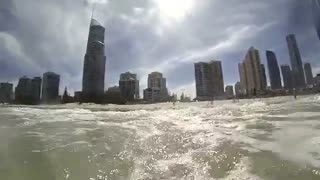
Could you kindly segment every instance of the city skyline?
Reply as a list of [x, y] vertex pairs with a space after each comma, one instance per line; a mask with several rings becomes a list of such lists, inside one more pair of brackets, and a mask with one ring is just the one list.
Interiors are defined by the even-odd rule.
[[[224, 7], [228, 13], [232, 10], [231, 2], [220, 2], [214, 6], [211, 2], [206, 0], [193, 5], [188, 11], [193, 14], [193, 19], [187, 18], [188, 14], [173, 15], [157, 3], [143, 4], [131, 3], [125, 8], [117, 2], [97, 3], [94, 15], [106, 28], [107, 44], [106, 53], [107, 59], [105, 89], [117, 84], [120, 72], [130, 71], [138, 74], [140, 82], [140, 89], [145, 89], [148, 73], [154, 71], [162, 72], [168, 80], [168, 88], [173, 92], [178, 92], [184, 89], [186, 93], [195, 97], [193, 70], [192, 63], [200, 61], [207, 61], [211, 59], [218, 59], [222, 61], [225, 84], [235, 84], [239, 79], [237, 65], [242, 59], [247, 48], [253, 45], [260, 50], [261, 63], [266, 65], [266, 59], [263, 55], [264, 50], [270, 49], [276, 53], [280, 64], [290, 64], [285, 39], [286, 34], [295, 33], [304, 62], [310, 62], [313, 66], [314, 75], [319, 73], [318, 52], [319, 44], [312, 16], [309, 15], [310, 5], [296, 1], [285, 1], [281, 2], [273, 1], [258, 6], [254, 1], [247, 1], [251, 8], [257, 5], [257, 9], [249, 14], [254, 19], [246, 18], [235, 21], [233, 17], [226, 13], [216, 16], [228, 19], [228, 24], [222, 23], [206, 17], [216, 15], [213, 10]], [[2, 43], [0, 60], [1, 66], [7, 69], [1, 69], [0, 81], [5, 82], [12, 82], [16, 87], [18, 78], [24, 75], [31, 77], [37, 76], [47, 71], [53, 71], [61, 75], [60, 95], [66, 85], [70, 92], [82, 90], [81, 86], [83, 59], [92, 10], [93, 4], [87, 0], [84, 4], [78, 3], [70, 4], [62, 2], [52, 2], [48, 1], [36, 2], [31, 0], [29, 6], [23, 6], [10, 1], [4, 3], [1, 9], [6, 9], [4, 21], [6, 26], [1, 29], [0, 39]], [[49, 13], [34, 12], [31, 6], [35, 5], [40, 8], [49, 4], [54, 6], [44, 11]], [[247, 14], [246, 7], [236, 9], [235, 14]], [[299, 7], [301, 19], [290, 10]], [[273, 15], [264, 13], [271, 9], [283, 13]], [[61, 10], [63, 17], [53, 15], [52, 10]], [[154, 15], [147, 14], [152, 7], [155, 11]], [[292, 19], [286, 19], [288, 15], [297, 19], [294, 23]], [[28, 22], [32, 20], [33, 24], [25, 24], [20, 21]], [[116, 10], [107, 11], [116, 6], [120, 8]], [[267, 72], [268, 85], [270, 80]], [[58, 24], [60, 28], [54, 28]], [[147, 50], [153, 46], [153, 50]]]

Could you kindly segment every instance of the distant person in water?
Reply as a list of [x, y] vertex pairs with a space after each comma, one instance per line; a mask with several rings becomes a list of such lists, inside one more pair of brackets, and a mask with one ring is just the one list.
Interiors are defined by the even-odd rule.
[[297, 99], [297, 95], [296, 90], [294, 87], [293, 90], [294, 99]]

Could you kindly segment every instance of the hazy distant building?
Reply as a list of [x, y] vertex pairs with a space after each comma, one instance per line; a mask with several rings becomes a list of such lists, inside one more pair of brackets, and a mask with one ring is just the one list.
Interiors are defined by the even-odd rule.
[[271, 89], [275, 90], [280, 89], [282, 89], [281, 80], [280, 70], [279, 67], [277, 59], [275, 53], [271, 51], [266, 51], [267, 62], [268, 64], [269, 74]]
[[247, 77], [246, 73], [245, 64], [243, 63], [239, 63], [238, 66], [240, 78], [240, 88], [241, 86], [240, 91], [241, 89], [240, 93], [243, 95], [246, 95], [248, 90], [247, 89]]
[[119, 92], [120, 94], [120, 90], [119, 86], [115, 86], [108, 88], [107, 92], [108, 91], [109, 92]]
[[32, 79], [31, 82], [31, 95], [34, 102], [36, 102], [36, 104], [40, 103], [41, 87], [41, 85], [42, 81], [40, 77], [36, 77]]
[[293, 88], [293, 79], [292, 77], [293, 75], [289, 65], [282, 65], [281, 67], [282, 75], [283, 79], [284, 89], [288, 90], [292, 90]]
[[232, 85], [228, 85], [230, 86], [226, 86], [225, 90], [226, 98], [229, 99], [233, 98], [234, 96], [234, 89]]
[[15, 89], [15, 101], [18, 103], [22, 103], [27, 101], [28, 98], [29, 100], [31, 93], [31, 79], [25, 76], [20, 78], [18, 83]]
[[312, 7], [314, 22], [316, 31], [319, 39], [320, 39], [320, 0], [312, 0]]
[[306, 87], [305, 78], [302, 61], [300, 52], [298, 46], [295, 36], [296, 35], [291, 34], [287, 36], [287, 42], [290, 58], [292, 71], [293, 77], [293, 82], [295, 87], [298, 88], [304, 88]]
[[317, 90], [319, 93], [320, 89], [320, 74], [317, 74], [313, 81], [314, 82], [314, 86], [313, 86], [315, 90]]
[[224, 96], [224, 82], [221, 61], [212, 61], [207, 63], [203, 62], [195, 63], [195, 73], [196, 87], [196, 91], [197, 99], [199, 100], [203, 100], [222, 99]]
[[168, 91], [166, 85], [166, 78], [164, 78], [162, 74], [158, 72], [152, 72], [152, 73], [148, 75], [148, 88], [144, 90], [144, 100], [147, 101], [166, 101], [168, 98]]
[[15, 89], [15, 102], [19, 104], [36, 104], [40, 103], [41, 82], [41, 78], [40, 77], [36, 77], [32, 79], [29, 78], [25, 76], [21, 78], [20, 78], [17, 86]]
[[313, 85], [313, 75], [311, 65], [310, 63], [306, 63], [304, 64], [304, 68], [306, 79], [306, 81], [309, 86], [312, 85]]
[[74, 94], [74, 102], [80, 102], [81, 100], [82, 92], [80, 91], [75, 91]]
[[265, 67], [262, 63], [260, 66], [261, 66], [261, 75], [262, 87], [261, 85], [262, 90], [266, 90], [267, 88], [267, 81]]
[[126, 100], [131, 101], [136, 100], [134, 99], [139, 99], [139, 80], [137, 80], [137, 75], [135, 74], [129, 73], [131, 72], [125, 72], [127, 73], [123, 73], [120, 75], [119, 86], [121, 94]]
[[243, 90], [245, 90], [247, 95], [255, 95], [263, 90], [264, 90], [264, 84], [262, 74], [259, 51], [253, 47], [251, 47], [246, 54], [244, 62], [239, 64], [239, 69], [240, 79], [241, 85]]
[[0, 83], [0, 103], [11, 103], [13, 99], [13, 84], [9, 83]]
[[161, 96], [160, 90], [156, 88], [146, 88], [145, 90], [144, 88], [143, 94], [144, 100], [147, 101], [155, 102], [162, 101], [163, 98]]
[[93, 102], [100, 103], [103, 99], [104, 94], [105, 78], [105, 65], [106, 65], [105, 46], [104, 39], [105, 29], [99, 22], [92, 18], [91, 20], [89, 35], [87, 44], [87, 48], [84, 60], [83, 76], [82, 87], [82, 102]]
[[235, 94], [238, 98], [241, 94], [242, 96], [241, 89], [241, 83], [239, 82], [237, 82], [234, 87], [235, 87]]
[[108, 89], [105, 93], [105, 98], [104, 103], [111, 104], [123, 104], [127, 103], [128, 100], [123, 97], [120, 91], [120, 90], [119, 86], [115, 86], [108, 88]]
[[42, 102], [47, 103], [55, 103], [59, 102], [59, 89], [60, 79], [60, 75], [57, 74], [52, 72], [48, 72], [43, 74], [42, 92]]

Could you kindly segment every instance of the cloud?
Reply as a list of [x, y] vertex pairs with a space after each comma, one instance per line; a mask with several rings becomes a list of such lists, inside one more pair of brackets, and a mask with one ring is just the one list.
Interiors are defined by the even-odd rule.
[[310, 14], [310, 5], [309, 1], [291, 0], [272, 0], [266, 1], [258, 0], [236, 0], [220, 1], [204, 0], [200, 1], [192, 0], [183, 1], [151, 0], [87, 0], [75, 1], [58, 0], [54, 1], [48, 0], [29, 0], [22, 2], [18, 0], [1, 0], [0, 8], [0, 81], [14, 81], [23, 75], [38, 76], [47, 71], [53, 71], [59, 73], [62, 79], [61, 92], [66, 85], [71, 90], [81, 90], [81, 85], [83, 62], [92, 10], [95, 5], [94, 17], [100, 21], [106, 28], [106, 54], [107, 58], [106, 77], [107, 87], [118, 83], [119, 74], [129, 70], [138, 74], [140, 78], [141, 89], [145, 88], [148, 74], [152, 71], [161, 71], [167, 79], [169, 88], [173, 91], [181, 89], [189, 89], [191, 95], [195, 96], [193, 63], [198, 61], [221, 60], [223, 65], [225, 84], [232, 84], [239, 80], [237, 63], [242, 61], [248, 48], [253, 45], [260, 50], [262, 62], [266, 63], [264, 51], [268, 49], [274, 50], [277, 54], [280, 64], [289, 63], [289, 58], [285, 40], [285, 36], [289, 33], [295, 33], [304, 59], [312, 63], [316, 70], [320, 65], [316, 58], [320, 57], [318, 52], [319, 44]]

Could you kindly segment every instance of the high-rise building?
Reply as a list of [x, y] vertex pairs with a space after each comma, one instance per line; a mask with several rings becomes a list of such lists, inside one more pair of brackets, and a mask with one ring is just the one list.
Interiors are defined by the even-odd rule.
[[247, 88], [247, 77], [246, 73], [245, 64], [243, 63], [239, 63], [238, 68], [239, 68], [240, 82], [240, 88], [241, 86], [240, 91], [241, 89], [240, 93], [243, 95], [246, 95], [248, 91]]
[[75, 91], [74, 94], [74, 102], [80, 102], [81, 100], [82, 92], [80, 91]]
[[36, 104], [40, 103], [41, 88], [41, 84], [42, 82], [41, 77], [34, 77], [31, 81], [31, 95], [33, 100]]
[[166, 85], [166, 78], [163, 77], [162, 73], [158, 72], [152, 72], [152, 73], [148, 75], [148, 88], [144, 90], [144, 100], [149, 101], [164, 101], [168, 99], [168, 91]]
[[114, 87], [109, 87], [107, 91], [110, 92], [115, 92], [120, 93], [120, 89], [119, 86], [112, 86]]
[[0, 103], [11, 103], [13, 99], [13, 84], [9, 83], [0, 83]]
[[296, 35], [291, 34], [286, 37], [288, 48], [290, 57], [291, 65], [293, 76], [294, 86], [297, 88], [305, 88], [306, 84], [305, 82], [305, 78], [302, 61], [300, 52], [298, 46], [295, 36]]
[[312, 9], [314, 21], [316, 31], [319, 39], [320, 39], [320, 0], [312, 0], [312, 8], [314, 9]]
[[208, 63], [204, 62], [195, 63], [195, 71], [196, 89], [197, 99], [200, 100], [224, 99], [224, 84], [222, 68], [221, 61], [212, 61]]
[[238, 98], [241, 94], [242, 96], [241, 87], [241, 83], [239, 82], [238, 81], [235, 85], [235, 94]]
[[310, 63], [306, 63], [304, 64], [304, 68], [306, 79], [306, 81], [309, 86], [312, 85], [313, 85], [313, 75], [311, 65]]
[[259, 51], [253, 47], [251, 47], [246, 54], [244, 62], [239, 64], [239, 70], [241, 82], [242, 89], [246, 89], [246, 94], [251, 95], [255, 95], [263, 90], [263, 79], [262, 75]]
[[275, 53], [271, 51], [266, 51], [267, 62], [268, 64], [269, 74], [271, 89], [275, 90], [280, 89], [282, 89], [281, 80], [280, 70], [279, 67]]
[[314, 76], [313, 82], [314, 80], [314, 84], [313, 88], [319, 92], [320, 92], [320, 74], [317, 74], [315, 78]]
[[234, 89], [232, 85], [228, 85], [230, 86], [226, 86], [225, 90], [226, 98], [229, 99], [233, 98], [234, 96]]
[[167, 86], [166, 88], [166, 78], [163, 77], [162, 73], [158, 72], [152, 72], [152, 73], [148, 75], [148, 88], [156, 88], [164, 90], [166, 90]]
[[262, 86], [262, 90], [266, 90], [267, 88], [267, 81], [265, 67], [263, 64], [260, 65], [261, 69], [261, 74]]
[[288, 90], [292, 90], [293, 88], [293, 74], [291, 70], [289, 65], [282, 65], [281, 67], [282, 75], [283, 79], [284, 89]]
[[17, 86], [15, 89], [15, 102], [21, 104], [36, 104], [40, 103], [41, 82], [41, 78], [40, 77], [36, 77], [32, 79], [29, 78], [25, 76], [21, 78], [20, 78]]
[[47, 103], [58, 103], [59, 101], [59, 89], [60, 79], [60, 75], [57, 74], [52, 72], [47, 72], [43, 74], [42, 92], [42, 102]]
[[134, 99], [139, 99], [139, 80], [137, 80], [137, 75], [135, 74], [129, 73], [131, 72], [125, 72], [127, 73], [123, 73], [120, 75], [119, 86], [121, 94], [126, 100], [131, 101], [136, 100]]
[[103, 99], [104, 94], [105, 78], [105, 65], [106, 65], [105, 46], [104, 39], [105, 29], [99, 22], [94, 19], [91, 19], [90, 29], [88, 38], [86, 54], [84, 60], [83, 76], [82, 87], [82, 102], [90, 102], [101, 103]]

